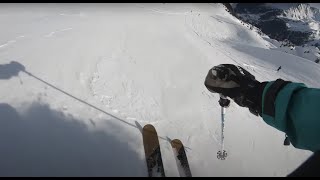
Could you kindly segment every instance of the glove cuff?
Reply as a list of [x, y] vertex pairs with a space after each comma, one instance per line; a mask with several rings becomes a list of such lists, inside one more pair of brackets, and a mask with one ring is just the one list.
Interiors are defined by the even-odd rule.
[[254, 86], [247, 89], [244, 92], [245, 106], [249, 108], [250, 112], [256, 115], [257, 116], [262, 116], [262, 98], [263, 92], [265, 87], [268, 82], [259, 82], [257, 81]]

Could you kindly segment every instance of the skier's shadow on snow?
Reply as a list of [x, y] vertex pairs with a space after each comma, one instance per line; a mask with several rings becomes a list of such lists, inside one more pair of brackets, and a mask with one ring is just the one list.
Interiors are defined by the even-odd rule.
[[36, 103], [24, 107], [22, 113], [10, 105], [5, 103], [0, 103], [0, 153], [1, 157], [0, 164], [0, 176], [146, 176], [146, 169], [144, 169], [145, 163], [135, 151], [131, 150], [127, 143], [119, 140], [113, 134], [122, 129], [109, 121], [108, 126], [116, 132], [111, 133], [102, 131], [89, 131], [86, 125], [80, 120], [52, 109], [47, 105]]
[[20, 63], [15, 61], [11, 61], [10, 63], [6, 64], [0, 64], [0, 79], [9, 79], [15, 76], [18, 76], [19, 72], [24, 71], [25, 71], [25, 67], [21, 64]]

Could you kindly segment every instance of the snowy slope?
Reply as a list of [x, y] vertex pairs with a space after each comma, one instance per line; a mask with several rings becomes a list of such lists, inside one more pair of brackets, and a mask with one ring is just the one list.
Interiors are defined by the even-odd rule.
[[[185, 145], [193, 176], [285, 176], [297, 167], [309, 156], [311, 152], [283, 146], [284, 134], [270, 127], [259, 118], [233, 103], [227, 111], [225, 127], [225, 147], [229, 155], [225, 161], [217, 160], [216, 153], [220, 147], [220, 108], [218, 104], [218, 96], [207, 91], [203, 83], [208, 70], [213, 66], [222, 63], [234, 63], [248, 69], [260, 81], [274, 80], [279, 77], [287, 80], [303, 82], [312, 87], [319, 87], [320, 69], [319, 65], [296, 56], [272, 49], [275, 45], [271, 41], [242, 25], [240, 21], [228, 13], [221, 4], [164, 4], [5, 4], [1, 6], [0, 21], [2, 27], [0, 31], [0, 156], [0, 176], [147, 176], [140, 128], [149, 123], [153, 124], [158, 131], [166, 176], [179, 176], [168, 139], [179, 138]], [[275, 71], [280, 64], [283, 70], [277, 73]]]

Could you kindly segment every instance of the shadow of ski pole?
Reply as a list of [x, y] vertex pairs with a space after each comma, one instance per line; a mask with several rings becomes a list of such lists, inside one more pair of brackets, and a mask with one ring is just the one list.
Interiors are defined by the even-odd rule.
[[60, 89], [53, 85], [45, 81], [29, 72], [25, 70], [20, 70], [23, 72], [32, 77], [49, 86], [57, 90], [58, 91], [59, 91], [68, 96], [80, 102], [97, 110], [101, 112], [118, 120], [121, 122], [125, 123], [126, 124], [135, 128], [139, 129], [138, 127], [130, 123], [125, 121], [125, 120], [119, 118], [101, 109], [78, 98], [68, 93], [61, 89]]
[[[142, 131], [143, 127], [136, 121], [135, 120], [135, 125], [125, 121], [125, 120], [119, 118], [97, 107], [81, 99], [76, 97], [65, 91], [51, 84], [40, 78], [25, 70], [21, 70], [21, 71], [34, 78], [47, 85], [60, 92], [61, 92], [66, 95], [80, 102], [97, 110], [120, 121], [121, 122], [126, 124], [132, 127], [137, 128], [142, 134]], [[158, 136], [160, 140], [161, 139], [167, 141], [170, 143], [169, 138], [165, 138], [160, 136]], [[190, 149], [192, 148], [187, 147], [184, 148], [192, 150]]]

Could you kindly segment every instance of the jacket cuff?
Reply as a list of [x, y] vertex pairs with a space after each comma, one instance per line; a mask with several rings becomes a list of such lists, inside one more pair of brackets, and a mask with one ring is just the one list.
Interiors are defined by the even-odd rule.
[[[267, 84], [263, 92], [262, 99], [262, 117], [265, 122], [269, 125], [283, 132], [287, 133], [287, 123], [288, 117], [287, 117], [289, 110], [290, 101], [294, 93], [306, 87], [303, 83], [288, 83], [280, 89], [279, 90], [275, 95], [275, 101], [271, 101], [272, 105], [265, 102], [269, 100], [267, 99], [273, 97], [267, 96], [268, 91], [271, 89], [272, 92], [272, 86], [275, 82], [276, 81], [272, 81], [268, 83]], [[265, 105], [273, 106], [274, 115], [272, 116], [265, 111], [266, 109]], [[292, 143], [291, 139], [290, 140]]]
[[270, 115], [268, 116], [274, 117], [275, 115], [275, 104], [276, 98], [278, 94], [281, 90], [284, 87], [288, 84], [292, 82], [288, 81], [287, 81], [280, 79], [278, 79], [272, 83], [269, 87], [264, 94], [264, 96], [263, 98], [261, 94], [261, 100], [264, 99], [264, 101], [265, 102], [261, 102], [261, 106], [263, 104], [262, 108], [263, 106], [262, 112], [266, 115]]

